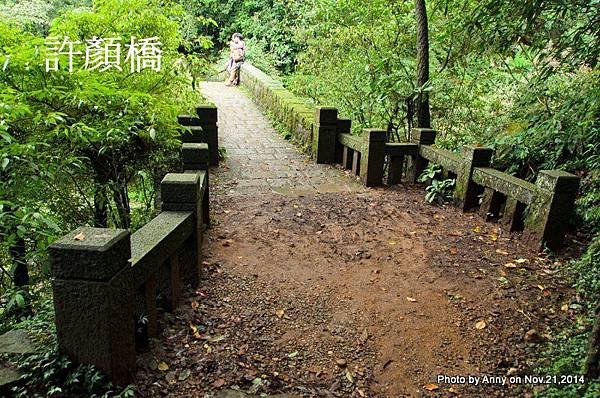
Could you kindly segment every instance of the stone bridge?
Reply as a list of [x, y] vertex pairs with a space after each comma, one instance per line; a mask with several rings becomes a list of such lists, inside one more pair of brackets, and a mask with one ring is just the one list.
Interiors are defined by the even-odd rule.
[[[197, 107], [197, 115], [181, 115], [182, 135], [181, 169], [166, 175], [160, 186], [161, 214], [137, 231], [80, 227], [50, 247], [59, 348], [78, 362], [93, 364], [120, 384], [135, 382], [158, 394], [170, 393], [192, 395], [232, 385], [199, 365], [205, 356], [218, 355], [197, 343], [199, 323], [207, 328], [200, 342], [220, 343], [213, 336], [238, 336], [217, 360], [220, 375], [244, 373], [252, 366], [254, 374], [274, 378], [267, 390], [322, 396], [319, 380], [331, 383], [338, 371], [346, 380], [336, 387], [340, 394], [416, 394], [428, 380], [423, 374], [478, 371], [477, 337], [469, 344], [472, 332], [462, 330], [476, 307], [495, 291], [494, 282], [468, 279], [483, 257], [494, 267], [510, 259], [533, 254], [541, 245], [556, 249], [562, 242], [579, 184], [578, 177], [559, 171], [541, 171], [535, 183], [526, 182], [491, 168], [492, 149], [466, 145], [459, 154], [435, 147], [436, 131], [415, 128], [408, 143], [388, 143], [385, 130], [367, 129], [359, 136], [352, 134], [351, 121], [340, 116], [335, 108], [312, 106], [248, 63], [242, 69], [242, 89], [225, 87], [221, 82], [204, 82], [201, 91], [212, 104]], [[198, 371], [185, 386], [170, 382], [162, 389], [151, 383], [154, 374], [144, 366], [137, 372], [140, 352], [148, 351], [148, 341], [164, 336], [159, 348], [152, 344], [151, 355], [158, 356], [156, 349], [172, 352], [164, 355]], [[435, 208], [422, 202], [423, 190], [414, 182], [430, 161], [442, 166], [444, 176], [456, 179], [454, 207]], [[253, 348], [256, 356], [274, 355], [269, 365], [239, 365]], [[465, 310], [446, 297], [460, 297], [477, 303]], [[207, 295], [213, 299], [202, 306], [213, 310], [198, 316], [198, 302]], [[163, 313], [175, 311], [180, 323], [163, 320]], [[281, 362], [287, 362], [287, 379], [279, 379]], [[533, 297], [520, 292], [516, 302], [525, 303]], [[209, 318], [224, 311], [219, 321], [228, 326], [220, 326]], [[452, 354], [462, 358], [459, 365], [449, 365]], [[462, 265], [447, 256], [464, 255]], [[481, 240], [480, 229], [495, 238]], [[512, 335], [508, 323], [499, 335]], [[303, 378], [305, 373], [317, 379], [308, 384]], [[183, 348], [185, 360], [172, 357]], [[507, 259], [492, 258], [490, 249]], [[305, 364], [293, 359], [299, 354]]]

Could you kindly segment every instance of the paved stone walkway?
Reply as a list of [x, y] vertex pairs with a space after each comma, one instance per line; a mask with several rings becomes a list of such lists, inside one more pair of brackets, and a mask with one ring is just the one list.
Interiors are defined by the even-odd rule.
[[216, 171], [213, 181], [218, 190], [228, 190], [230, 194], [249, 194], [275, 192], [283, 194], [298, 195], [315, 193], [359, 191], [362, 187], [342, 171], [330, 166], [314, 164], [307, 156], [298, 152], [294, 146], [279, 135], [268, 119], [257, 106], [241, 89], [234, 87], [227, 87], [221, 82], [203, 82], [201, 88], [203, 95], [218, 106], [219, 146], [226, 149], [226, 162]]

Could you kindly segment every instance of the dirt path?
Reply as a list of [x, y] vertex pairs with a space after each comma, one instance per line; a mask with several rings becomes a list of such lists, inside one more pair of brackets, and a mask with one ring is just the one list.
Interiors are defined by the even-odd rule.
[[[202, 92], [219, 107], [220, 142], [227, 150], [228, 160], [212, 174], [214, 223], [205, 247], [206, 268], [201, 288], [191, 294], [180, 310], [164, 320], [164, 339], [141, 358], [137, 383], [144, 396], [168, 395], [213, 397], [231, 388], [251, 393], [286, 393], [295, 396], [386, 397], [415, 396], [480, 396], [486, 394], [501, 396], [521, 396], [521, 386], [471, 386], [438, 382], [437, 375], [466, 375], [530, 373], [537, 346], [523, 338], [533, 328], [541, 336], [564, 317], [560, 310], [565, 290], [554, 280], [554, 264], [475, 216], [462, 214], [452, 207], [436, 207], [424, 204], [422, 187], [365, 190], [341, 170], [312, 163], [278, 135], [254, 104], [238, 88], [226, 88], [220, 83], [204, 83]], [[170, 367], [165, 372], [156, 368], [161, 361]]]

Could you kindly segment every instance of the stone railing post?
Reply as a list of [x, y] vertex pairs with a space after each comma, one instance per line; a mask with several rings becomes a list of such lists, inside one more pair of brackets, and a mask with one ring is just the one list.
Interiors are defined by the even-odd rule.
[[460, 163], [457, 171], [456, 184], [454, 195], [455, 204], [464, 211], [466, 211], [478, 205], [478, 197], [481, 193], [477, 185], [472, 180], [473, 171], [475, 167], [489, 167], [494, 152], [492, 148], [482, 147], [478, 147], [470, 145], [466, 145], [462, 147], [461, 156], [462, 160]]
[[313, 139], [313, 153], [315, 157], [316, 163], [335, 163], [335, 149], [337, 138], [337, 116], [338, 112], [336, 108], [328, 107], [316, 107], [315, 124], [315, 136]]
[[209, 167], [210, 161], [209, 146], [205, 143], [184, 143], [182, 146], [182, 154], [183, 170], [198, 171], [202, 170], [207, 171]]
[[204, 105], [196, 107], [196, 112], [200, 121], [210, 153], [210, 165], [214, 166], [218, 166], [219, 162], [218, 133], [218, 111], [216, 106], [212, 105]]
[[209, 144], [204, 143], [200, 144], [183, 144], [182, 151], [183, 167], [184, 171], [206, 171], [206, 176], [205, 185], [203, 189], [201, 221], [204, 225], [209, 226], [210, 224], [209, 195], [210, 186], [208, 168], [209, 170], [210, 157], [208, 145]]
[[364, 142], [360, 160], [360, 172], [361, 178], [365, 186], [370, 187], [379, 186], [383, 185], [383, 181], [385, 158], [385, 150], [387, 135], [386, 130], [374, 129], [364, 129]]
[[541, 245], [545, 244], [548, 248], [553, 249], [559, 248], [563, 241], [567, 226], [568, 226], [572, 217], [574, 209], [574, 204], [578, 191], [580, 182], [580, 178], [572, 174], [559, 170], [543, 170], [539, 172], [536, 180], [537, 194], [533, 202], [529, 207], [525, 221], [525, 226], [528, 231], [533, 234]]
[[132, 270], [128, 261], [131, 257], [130, 234], [128, 230], [120, 230], [83, 227], [68, 234], [48, 248], [52, 265], [55, 318], [59, 350], [72, 358], [76, 362], [93, 365], [107, 374], [116, 384], [126, 384], [132, 381], [135, 371], [135, 343], [134, 292]]
[[170, 287], [171, 295], [170, 299], [172, 308], [176, 308], [182, 291], [181, 284], [181, 276], [194, 287], [198, 285], [200, 276], [201, 262], [201, 251], [203, 232], [203, 220], [206, 216], [204, 212], [204, 205], [208, 200], [207, 188], [202, 185], [207, 179], [202, 180], [201, 177], [205, 175], [203, 172], [190, 172], [186, 173], [170, 173], [165, 176], [161, 183], [162, 211], [193, 211], [196, 217], [196, 230], [193, 237], [194, 241], [193, 249], [195, 252], [196, 261], [184, 275], [180, 271], [180, 265], [178, 261], [177, 256], [173, 256], [170, 261]]
[[218, 139], [217, 112], [217, 108], [213, 105], [203, 105], [196, 108], [197, 117], [190, 115], [178, 115], [178, 122], [179, 124], [189, 129], [190, 133], [184, 132], [181, 137], [183, 143], [207, 143], [209, 148], [210, 162], [210, 166], [218, 166], [219, 162]]
[[344, 118], [337, 118], [337, 128], [335, 140], [335, 146], [334, 163], [343, 163], [344, 146], [339, 142], [338, 138], [338, 134], [351, 134], [351, 129], [352, 123], [350, 119]]
[[419, 145], [416, 156], [409, 159], [407, 170], [407, 180], [411, 182], [415, 182], [421, 173], [427, 168], [428, 160], [420, 156], [420, 145], [431, 145], [435, 143], [437, 132], [429, 128], [412, 128], [410, 135], [410, 141]]

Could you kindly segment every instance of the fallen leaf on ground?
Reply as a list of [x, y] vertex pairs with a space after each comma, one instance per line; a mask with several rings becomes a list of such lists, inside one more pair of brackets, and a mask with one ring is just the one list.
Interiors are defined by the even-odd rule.
[[226, 335], [218, 335], [220, 336], [209, 337], [207, 340], [210, 342], [214, 343], [219, 342], [225, 339], [226, 337]]
[[347, 379], [350, 383], [354, 383], [353, 377], [351, 372], [347, 369], [346, 370], [345, 375]]
[[416, 302], [418, 301], [414, 298], [410, 297], [406, 297], [406, 299], [410, 302]]
[[394, 246], [392, 245], [396, 245], [397, 242], [395, 241], [389, 241], [388, 244]]
[[158, 364], [158, 369], [161, 371], [165, 371], [169, 369], [169, 366], [163, 361]]
[[212, 385], [214, 388], [218, 388], [222, 387], [225, 383], [225, 380], [221, 378], [216, 380], [212, 383]]
[[367, 329], [365, 328], [359, 339], [359, 343], [361, 344], [365, 344], [367, 341], [369, 337], [369, 334]]
[[507, 262], [504, 266], [507, 268], [516, 268], [517, 266], [516, 264], [509, 262], [508, 264]]
[[484, 329], [487, 325], [485, 321], [484, 320], [480, 320], [480, 321], [476, 323], [475, 328], [479, 330]]
[[83, 240], [85, 238], [85, 234], [82, 232], [78, 233], [80, 234], [75, 235], [73, 239], [79, 241]]
[[500, 249], [496, 249], [496, 253], [504, 255], [508, 255], [508, 252]]
[[473, 228], [473, 232], [478, 233], [482, 230], [479, 228], [481, 227], [477, 226]]
[[179, 375], [178, 379], [179, 381], [183, 381], [187, 379], [190, 375], [190, 373], [191, 373], [189, 369], [184, 369]]
[[282, 318], [283, 317], [285, 312], [284, 309], [278, 309], [277, 311], [276, 309], [276, 314], [278, 318]]
[[199, 307], [199, 303], [196, 301], [192, 301], [191, 304], [191, 308], [195, 310], [196, 309]]
[[529, 261], [528, 259], [520, 258], [513, 261], [518, 264], [522, 264]]
[[454, 247], [453, 247], [449, 249], [450, 253], [450, 254], [455, 255], [458, 253], [458, 249]]
[[437, 385], [433, 383], [431, 383], [424, 385], [423, 388], [429, 391], [433, 391], [438, 389], [439, 388], [438, 385]]

